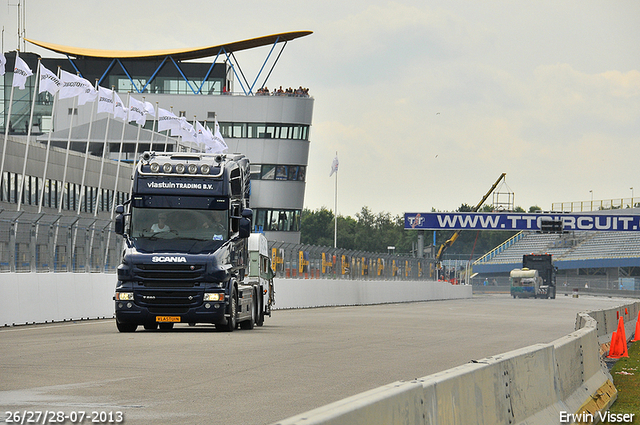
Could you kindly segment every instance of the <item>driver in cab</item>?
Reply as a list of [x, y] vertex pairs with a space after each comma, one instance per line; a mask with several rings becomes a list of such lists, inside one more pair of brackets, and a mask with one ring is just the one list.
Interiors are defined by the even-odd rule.
[[151, 229], [154, 233], [169, 232], [170, 228], [166, 223], [167, 218], [167, 214], [165, 213], [159, 213], [158, 216], [158, 223], [154, 223], [151, 227]]

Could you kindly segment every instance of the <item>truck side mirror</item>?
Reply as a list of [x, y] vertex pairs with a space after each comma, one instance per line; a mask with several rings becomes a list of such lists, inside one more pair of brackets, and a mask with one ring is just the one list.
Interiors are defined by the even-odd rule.
[[251, 233], [251, 228], [252, 210], [247, 208], [242, 211], [241, 216], [242, 216], [239, 221], [239, 238], [248, 238]]
[[124, 206], [122, 205], [118, 205], [115, 210], [115, 211], [117, 215], [115, 218], [115, 233], [119, 235], [123, 235], [124, 233]]

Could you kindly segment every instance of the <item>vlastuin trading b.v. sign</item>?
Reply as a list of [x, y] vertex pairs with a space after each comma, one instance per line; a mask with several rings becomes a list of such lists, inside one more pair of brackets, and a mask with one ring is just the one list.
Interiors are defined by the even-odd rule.
[[553, 231], [640, 231], [640, 215], [608, 214], [569, 214], [537, 213], [533, 214], [525, 213], [466, 213], [462, 212], [450, 213], [432, 212], [428, 213], [404, 213], [404, 229], [409, 230], [506, 230], [510, 231], [535, 230], [548, 231], [553, 224]]

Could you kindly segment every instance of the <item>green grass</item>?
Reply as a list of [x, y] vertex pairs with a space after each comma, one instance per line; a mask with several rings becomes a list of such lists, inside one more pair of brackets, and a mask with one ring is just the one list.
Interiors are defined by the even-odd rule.
[[[628, 349], [629, 357], [619, 359], [610, 371], [612, 375], [614, 384], [618, 392], [617, 399], [609, 410], [613, 414], [635, 414], [632, 424], [640, 424], [640, 342], [632, 342]], [[610, 424], [608, 421], [603, 424]]]

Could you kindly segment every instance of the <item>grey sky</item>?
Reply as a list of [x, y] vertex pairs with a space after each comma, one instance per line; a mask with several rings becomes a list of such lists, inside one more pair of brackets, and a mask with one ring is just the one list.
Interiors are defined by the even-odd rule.
[[[630, 198], [632, 191], [640, 198], [638, 159], [640, 151], [640, 3], [636, 1], [483, 1], [345, 1], [323, 0], [222, 2], [218, 1], [111, 1], [53, 2], [27, 0], [27, 37], [70, 46], [134, 50], [205, 46], [287, 31], [310, 30], [315, 34], [289, 43], [267, 86], [308, 86], [315, 102], [305, 204], [307, 208], [334, 207], [334, 180], [328, 176], [336, 150], [340, 159], [338, 211], [344, 215], [354, 215], [362, 206], [398, 214], [408, 211], [453, 210], [463, 203], [476, 204], [502, 172], [507, 172], [507, 184], [515, 193], [515, 204], [526, 208], [534, 204], [549, 210], [552, 202], [589, 200], [592, 190], [594, 199]], [[4, 51], [16, 49], [16, 6], [1, 5], [0, 21], [4, 28]], [[245, 72], [255, 78], [266, 50], [237, 54]], [[26, 50], [46, 53], [29, 45]]]

